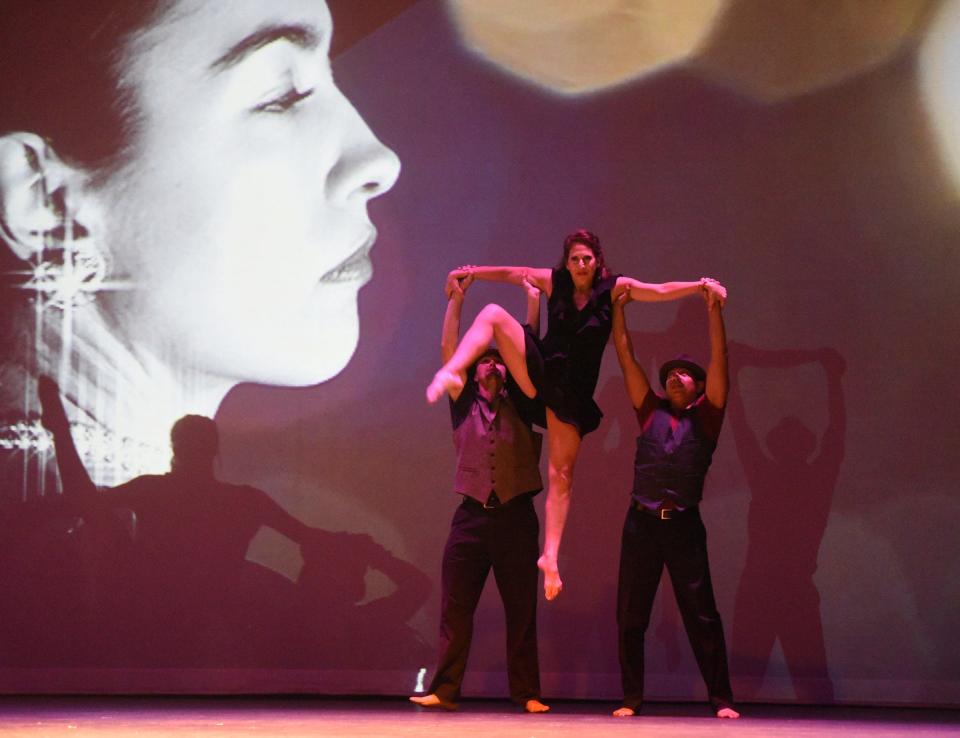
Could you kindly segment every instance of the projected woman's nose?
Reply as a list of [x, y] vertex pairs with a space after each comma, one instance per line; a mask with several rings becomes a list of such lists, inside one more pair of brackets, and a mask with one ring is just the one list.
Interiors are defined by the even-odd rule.
[[400, 169], [400, 162], [395, 153], [380, 142], [353, 106], [344, 97], [343, 104], [348, 110], [346, 117], [346, 133], [341, 156], [328, 175], [326, 189], [331, 200], [345, 204], [361, 204], [386, 192], [396, 183]]

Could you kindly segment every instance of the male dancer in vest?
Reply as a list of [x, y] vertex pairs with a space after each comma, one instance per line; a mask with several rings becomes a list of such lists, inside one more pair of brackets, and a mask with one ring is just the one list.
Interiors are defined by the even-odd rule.
[[[439, 662], [427, 695], [409, 697], [417, 705], [453, 710], [457, 707], [473, 632], [473, 616], [489, 570], [493, 570], [506, 613], [508, 678], [511, 699], [530, 713], [542, 713], [550, 709], [540, 701], [539, 669], [536, 630], [536, 608], [538, 592], [538, 547], [539, 523], [532, 499], [543, 487], [539, 471], [540, 436], [532, 431], [531, 423], [545, 424], [543, 405], [526, 397], [508, 378], [500, 353], [491, 348], [478, 360], [471, 380], [462, 389], [449, 392], [457, 460], [454, 491], [464, 496], [454, 515], [442, 562], [442, 593]], [[460, 315], [465, 291], [473, 277], [449, 278], [446, 287], [448, 303], [444, 319], [441, 347], [444, 363], [452, 356], [459, 340]], [[537, 331], [539, 319], [539, 291], [528, 285], [528, 321]]]
[[644, 370], [636, 360], [622, 310], [629, 294], [615, 299], [612, 323], [613, 338], [629, 395], [642, 430], [637, 440], [633, 493], [622, 536], [617, 608], [620, 656], [624, 704], [612, 714], [619, 717], [633, 716], [642, 708], [644, 677], [644, 638], [663, 567], [668, 570], [684, 625], [707, 689], [712, 708], [719, 718], [739, 718], [733, 704], [722, 624], [715, 602], [709, 571], [705, 531], [699, 511], [704, 482], [721, 426], [729, 388], [726, 341], [721, 304], [714, 293], [705, 293], [710, 335], [710, 363], [707, 371], [684, 355], [662, 365], [658, 376], [667, 396], [661, 397], [652, 390]]

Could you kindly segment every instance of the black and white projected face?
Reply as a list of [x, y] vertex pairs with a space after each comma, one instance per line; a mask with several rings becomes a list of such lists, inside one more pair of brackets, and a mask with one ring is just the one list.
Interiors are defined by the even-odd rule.
[[[167, 4], [141, 3], [141, 23], [117, 38], [115, 48], [97, 50], [114, 59], [105, 86], [125, 118], [124, 137], [110, 166], [80, 165], [60, 139], [41, 139], [48, 121], [36, 120], [35, 131], [1, 132], [4, 229], [12, 252], [29, 264], [19, 293], [34, 310], [22, 325], [33, 333], [21, 365], [30, 367], [22, 397], [30, 398], [32, 377], [41, 372], [56, 376], [88, 430], [79, 441], [94, 466], [109, 466], [97, 481], [117, 482], [137, 471], [162, 471], [170, 455], [164, 437], [172, 421], [187, 411], [212, 415], [228, 389], [239, 381], [300, 386], [324, 382], [344, 369], [359, 340], [358, 291], [372, 276], [371, 252], [378, 234], [367, 213], [367, 202], [393, 186], [400, 168], [396, 155], [379, 141], [333, 80], [329, 57], [333, 25], [327, 4], [317, 0], [240, 0], [226, 4], [204, 0], [180, 0]], [[35, 450], [42, 441], [35, 422], [16, 432], [11, 445]], [[28, 418], [35, 410], [27, 399], [20, 415]], [[103, 90], [90, 90], [90, 100], [104, 98]]]
[[391, 187], [398, 173], [398, 159], [378, 141], [334, 83], [327, 54], [333, 26], [326, 5], [312, 0], [244, 1], [225, 4], [185, 0], [164, 21], [142, 35], [130, 51], [121, 84], [128, 89], [139, 118], [127, 166], [102, 189], [106, 244], [135, 289], [116, 293], [112, 302], [115, 318], [142, 351], [220, 378], [300, 385], [324, 381], [340, 371], [352, 355], [358, 339], [357, 292], [371, 277], [370, 252], [377, 234], [366, 213], [367, 200]]

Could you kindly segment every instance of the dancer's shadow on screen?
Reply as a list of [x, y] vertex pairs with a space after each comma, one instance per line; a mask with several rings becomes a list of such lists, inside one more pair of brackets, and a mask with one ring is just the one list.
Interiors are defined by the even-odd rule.
[[779, 639], [798, 699], [821, 704], [834, 701], [834, 692], [827, 665], [818, 589], [814, 580], [819, 548], [825, 531], [840, 468], [845, 454], [846, 413], [841, 379], [845, 368], [844, 359], [834, 350], [762, 350], [731, 341], [730, 350], [732, 376], [737, 386], [742, 368], [783, 369], [818, 362], [825, 372], [827, 385], [828, 423], [817, 448], [817, 435], [794, 415], [781, 418], [767, 435], [765, 450], [747, 420], [739, 385], [730, 394], [728, 413], [741, 463], [751, 494], [748, 518], [748, 542], [745, 565], [736, 596], [732, 636], [734, 675], [740, 680], [739, 697], [750, 701], [761, 686], [775, 642]]
[[[73, 520], [69, 538], [51, 533], [49, 545], [60, 554], [42, 558], [47, 566], [62, 566], [61, 572], [43, 572], [49, 584], [30, 600], [36, 613], [49, 606], [64, 614], [56, 622], [61, 635], [46, 645], [63, 648], [62, 663], [145, 666], [280, 666], [288, 663], [303, 667], [330, 668], [333, 660], [356, 663], [357, 643], [382, 647], [384, 633], [394, 640], [390, 653], [419, 648], [417, 633], [403, 624], [424, 602], [431, 586], [425, 574], [396, 558], [366, 535], [334, 533], [304, 525], [257, 488], [218, 481], [213, 472], [218, 442], [216, 425], [209, 417], [185, 416], [172, 429], [173, 460], [168, 474], [141, 476], [112, 489], [96, 489], [78, 455], [56, 384], [46, 378], [40, 386], [44, 425], [53, 433], [66, 506], [74, 509], [73, 516], [58, 515], [58, 520]], [[245, 558], [251, 539], [263, 525], [299, 544], [305, 562], [296, 583]], [[362, 603], [370, 569], [381, 571], [394, 591], [385, 596]], [[43, 550], [47, 541], [38, 541], [33, 548]], [[22, 581], [21, 590], [29, 590], [32, 582]], [[74, 602], [63, 602], [63, 596], [73, 594]], [[45, 660], [56, 654], [32, 654]], [[16, 659], [30, 662], [29, 652]]]
[[[434, 652], [415, 629], [405, 624], [423, 605], [430, 593], [432, 584], [428, 576], [409, 563], [398, 558], [366, 534], [336, 532], [315, 536], [301, 547], [304, 563], [288, 600], [291, 604], [288, 616], [269, 604], [263, 620], [275, 623], [273, 646], [280, 652], [287, 651], [283, 664], [306, 668], [320, 663], [326, 669], [414, 669], [427, 662]], [[369, 579], [377, 580], [372, 588]], [[371, 589], [379, 596], [371, 597]]]

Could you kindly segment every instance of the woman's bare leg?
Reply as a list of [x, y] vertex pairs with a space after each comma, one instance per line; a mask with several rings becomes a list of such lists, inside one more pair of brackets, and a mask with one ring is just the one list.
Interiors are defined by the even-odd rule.
[[557, 566], [558, 552], [565, 525], [571, 497], [573, 473], [581, 439], [576, 427], [561, 420], [547, 407], [547, 420], [549, 463], [548, 491], [545, 507], [545, 528], [543, 552], [537, 563], [544, 574], [544, 592], [547, 600], [553, 600], [562, 590], [562, 583]]
[[491, 340], [495, 342], [509, 372], [520, 389], [529, 397], [535, 397], [536, 393], [527, 371], [525, 353], [525, 338], [523, 328], [517, 320], [499, 305], [488, 304], [481, 311], [461, 339], [454, 354], [436, 374], [426, 391], [428, 402], [437, 402], [450, 389], [461, 388], [466, 380], [466, 371], [490, 346]]

